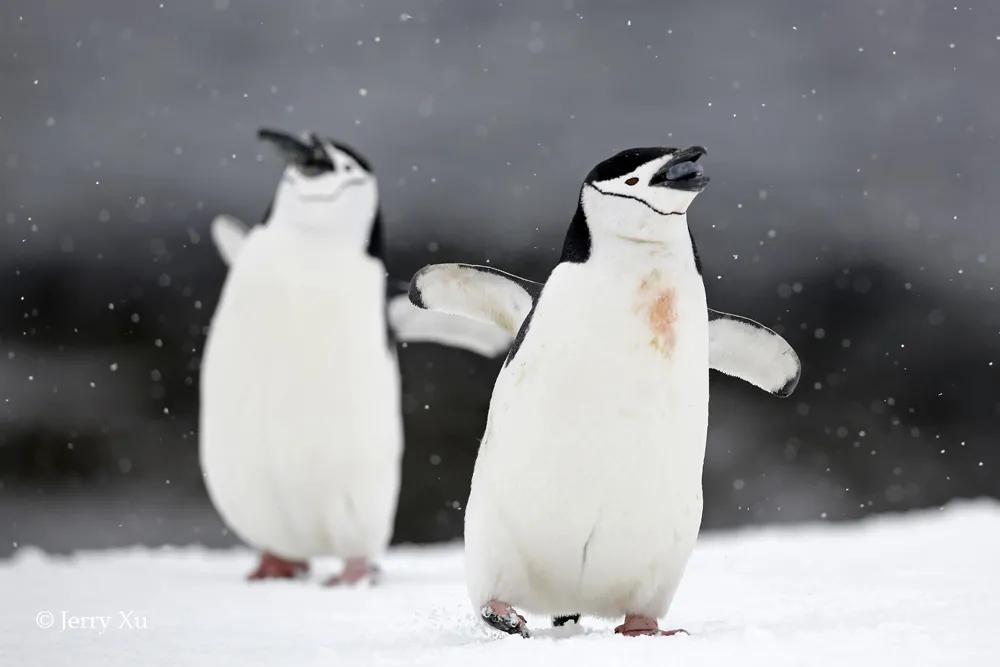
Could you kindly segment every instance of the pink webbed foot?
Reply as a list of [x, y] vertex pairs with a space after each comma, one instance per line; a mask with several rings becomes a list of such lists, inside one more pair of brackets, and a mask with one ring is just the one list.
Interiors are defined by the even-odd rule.
[[305, 575], [308, 571], [308, 563], [304, 561], [287, 560], [266, 551], [261, 553], [260, 561], [256, 569], [247, 576], [248, 580], [252, 581], [268, 579], [290, 579]]
[[346, 559], [343, 570], [340, 574], [329, 578], [326, 582], [326, 586], [354, 585], [366, 579], [371, 585], [375, 585], [378, 581], [380, 570], [375, 564], [369, 562], [367, 558], [350, 558]]
[[659, 629], [657, 619], [647, 616], [628, 614], [623, 623], [615, 628], [615, 633], [630, 637], [641, 636], [672, 636], [678, 634], [688, 634], [686, 630], [681, 629], [665, 630]]
[[510, 604], [500, 601], [492, 600], [480, 609], [480, 615], [484, 622], [496, 629], [508, 634], [516, 634], [526, 638], [530, 636], [526, 621]]

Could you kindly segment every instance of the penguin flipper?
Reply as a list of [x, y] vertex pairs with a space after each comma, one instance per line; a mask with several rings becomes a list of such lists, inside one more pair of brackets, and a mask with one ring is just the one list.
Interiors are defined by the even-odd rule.
[[511, 336], [516, 335], [525, 319], [531, 311], [544, 285], [486, 266], [455, 263], [431, 265], [425, 267], [416, 273], [410, 283], [409, 292], [410, 301], [419, 308], [467, 317], [499, 327]]
[[472, 319], [468, 317], [419, 308], [410, 302], [408, 294], [394, 296], [388, 303], [388, 316], [389, 322], [399, 342], [431, 342], [471, 351], [482, 356], [495, 357], [507, 350], [514, 337], [506, 330], [492, 323]]
[[211, 235], [222, 258], [227, 265], [232, 265], [247, 237], [249, 228], [235, 217], [223, 214], [216, 217], [211, 224]]
[[800, 378], [801, 366], [798, 356], [788, 342], [772, 330], [748, 318], [709, 309], [709, 334], [710, 368], [740, 379], [782, 398], [789, 396], [794, 390]]

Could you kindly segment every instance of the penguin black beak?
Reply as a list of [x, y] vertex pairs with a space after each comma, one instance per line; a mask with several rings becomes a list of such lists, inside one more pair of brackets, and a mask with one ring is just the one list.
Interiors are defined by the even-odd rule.
[[335, 167], [323, 147], [321, 142], [315, 134], [311, 135], [309, 144], [285, 132], [266, 128], [258, 130], [258, 138], [275, 146], [288, 163], [296, 165], [306, 173], [314, 174], [325, 171], [334, 171]]
[[709, 182], [709, 177], [704, 175], [704, 171], [698, 160], [707, 153], [706, 149], [700, 146], [694, 146], [675, 152], [670, 160], [659, 169], [652, 177], [649, 182], [648, 186], [666, 187], [679, 190], [698, 192], [702, 191]]

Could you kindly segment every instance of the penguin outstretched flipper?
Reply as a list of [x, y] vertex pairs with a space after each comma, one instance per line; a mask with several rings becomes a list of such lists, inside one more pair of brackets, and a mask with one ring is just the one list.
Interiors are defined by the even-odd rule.
[[497, 326], [514, 336], [528, 316], [541, 292], [543, 285], [487, 266], [455, 263], [426, 266], [413, 276], [409, 290], [410, 301], [417, 307], [470, 318]]
[[388, 320], [398, 342], [430, 342], [468, 350], [483, 356], [494, 357], [507, 351], [513, 339], [509, 332], [495, 324], [462, 316], [418, 308], [410, 302], [408, 295], [403, 294], [390, 298], [387, 309]]
[[211, 227], [211, 235], [222, 258], [227, 266], [232, 265], [240, 251], [248, 235], [250, 229], [235, 217], [223, 214], [216, 217], [213, 221]]
[[780, 397], [787, 397], [793, 392], [798, 383], [801, 371], [800, 361], [793, 348], [776, 332], [748, 318], [709, 309], [709, 340], [710, 368], [740, 379]]

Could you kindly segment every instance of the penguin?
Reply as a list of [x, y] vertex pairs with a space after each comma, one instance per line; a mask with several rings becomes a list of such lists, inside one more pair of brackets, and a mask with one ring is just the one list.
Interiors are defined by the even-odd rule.
[[389, 542], [399, 489], [402, 442], [399, 370], [394, 342], [434, 341], [495, 357], [508, 348], [513, 336], [497, 326], [416, 309], [403, 293], [388, 303], [377, 180], [367, 159], [347, 145], [312, 134], [303, 139], [277, 130], [261, 129], [258, 138], [276, 147], [287, 162], [263, 225], [250, 228], [231, 216], [219, 216], [212, 224], [212, 236], [229, 270], [211, 325], [201, 363], [200, 460], [209, 495], [227, 525], [247, 543], [260, 550], [261, 558], [250, 580], [304, 576], [310, 558], [329, 554], [343, 559], [344, 568], [329, 584], [351, 584], [376, 577], [375, 560]]
[[749, 319], [708, 309], [698, 253], [688, 226], [687, 210], [709, 181], [699, 161], [706, 149], [655, 147], [627, 149], [597, 164], [584, 180], [558, 263], [542, 284], [489, 267], [464, 264], [431, 265], [420, 270], [410, 282], [410, 300], [419, 307], [492, 322], [516, 336], [495, 384], [475, 467], [465, 517], [466, 579], [472, 606], [486, 624], [505, 633], [530, 636], [522, 611], [551, 615], [555, 626], [577, 621], [580, 614], [624, 619], [614, 632], [624, 635], [670, 635], [683, 630], [660, 630], [658, 620], [666, 614], [695, 543], [702, 518], [702, 472], [707, 433], [710, 367], [784, 398], [798, 383], [801, 365], [793, 349], [777, 333]]

